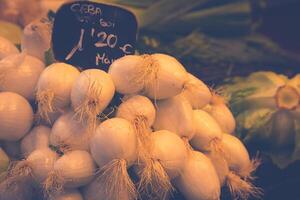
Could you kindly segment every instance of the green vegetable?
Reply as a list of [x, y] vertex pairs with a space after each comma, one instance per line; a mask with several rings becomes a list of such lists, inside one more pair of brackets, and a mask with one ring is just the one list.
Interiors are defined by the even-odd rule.
[[248, 144], [253, 144], [266, 154], [270, 156], [274, 163], [283, 169], [296, 160], [300, 159], [300, 132], [299, 128], [300, 124], [300, 76], [298, 75], [291, 79], [284, 76], [276, 74], [272, 72], [256, 72], [247, 77], [238, 77], [227, 80], [225, 84], [219, 89], [227, 99], [236, 118], [237, 124], [237, 135]]

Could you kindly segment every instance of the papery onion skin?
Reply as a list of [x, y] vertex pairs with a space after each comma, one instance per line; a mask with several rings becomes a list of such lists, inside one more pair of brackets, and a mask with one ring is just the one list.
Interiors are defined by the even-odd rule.
[[107, 120], [103, 122], [97, 127], [95, 135], [92, 138], [90, 142], [90, 147], [91, 153], [95, 161], [100, 168], [104, 166], [113, 160], [118, 159], [126, 159], [128, 166], [132, 165], [136, 161], [137, 155], [137, 140], [135, 132], [130, 122], [124, 119], [120, 118], [113, 118]]
[[50, 144], [57, 147], [57, 148], [61, 148], [62, 152], [64, 147], [67, 150], [84, 150], [89, 151], [89, 146], [90, 138], [94, 135], [94, 131], [88, 127], [85, 123], [78, 121], [75, 117], [75, 113], [71, 111], [63, 115], [62, 115], [57, 119], [52, 127], [50, 137]]
[[182, 93], [188, 100], [192, 106], [193, 109], [201, 109], [211, 101], [212, 95], [210, 89], [199, 79], [193, 75], [189, 73], [188, 74], [188, 80], [185, 84], [184, 89]]
[[29, 154], [29, 155], [26, 160], [27, 161], [29, 166], [32, 170], [33, 176], [36, 181], [40, 183], [42, 183], [47, 177], [49, 172], [50, 172], [53, 170], [54, 166], [55, 163], [58, 158], [58, 156], [55, 152], [48, 148], [41, 148], [43, 149], [38, 149]]
[[95, 174], [96, 166], [91, 156], [88, 152], [79, 150], [74, 150], [76, 151], [72, 151], [68, 152], [61, 157], [55, 162], [54, 166], [54, 170], [57, 174], [56, 175], [63, 179], [62, 183], [64, 187], [69, 188], [76, 188], [85, 185], [90, 182], [93, 178]]
[[45, 148], [49, 146], [49, 138], [51, 130], [49, 127], [43, 126], [35, 126], [21, 141], [21, 151], [23, 155], [23, 156], [27, 157], [30, 153], [37, 149]]
[[15, 45], [5, 38], [4, 37], [0, 37], [0, 60], [7, 56], [12, 54], [16, 54], [20, 52], [19, 51], [15, 46]]
[[211, 145], [213, 140], [221, 140], [223, 133], [220, 127], [213, 117], [212, 117], [206, 112], [202, 110], [194, 110], [193, 113], [195, 128], [195, 134], [193, 138], [192, 138], [190, 142], [193, 147], [197, 150], [202, 151], [209, 151], [213, 150]]
[[203, 154], [199, 152], [193, 151], [188, 155], [190, 156], [186, 163], [185, 167], [183, 171], [179, 177], [175, 179], [175, 185], [184, 196], [188, 200], [197, 200], [201, 199], [210, 200], [215, 200], [220, 198], [220, 194], [221, 192], [219, 180], [216, 172], [214, 167], [209, 158], [208, 158]]
[[175, 96], [179, 94], [183, 91], [184, 85], [188, 79], [188, 74], [182, 64], [172, 56], [164, 54], [157, 54], [159, 53], [150, 55], [150, 59], [152, 59], [153, 65], [149, 67], [157, 68], [157, 71], [150, 77], [145, 78], [150, 79], [145, 82], [144, 94], [150, 98], [155, 99], [164, 99], [169, 98]]
[[[0, 90], [3, 91], [14, 92], [19, 94], [29, 100], [33, 100], [35, 97], [35, 92], [37, 83], [40, 75], [45, 67], [44, 63], [38, 59], [34, 57], [28, 55], [24, 55], [20, 64], [13, 67], [13, 65], [9, 66], [2, 66], [6, 68], [3, 75], [4, 76], [1, 81]], [[17, 59], [16, 57], [22, 57], [22, 54], [16, 55], [8, 56], [1, 61], [0, 66], [6, 60], [13, 59]]]
[[153, 144], [152, 152], [151, 153], [152, 159], [159, 161], [164, 168], [168, 175], [170, 179], [172, 179], [176, 177], [181, 173], [184, 168], [185, 163], [188, 155], [187, 153], [187, 149], [182, 139], [177, 135], [176, 134], [166, 130], [160, 130], [162, 131], [157, 131], [152, 133], [150, 139], [152, 140]]
[[0, 95], [0, 139], [10, 141], [16, 141], [20, 139], [28, 132], [32, 125], [33, 119], [33, 112], [31, 107], [27, 100], [23, 97], [15, 93], [7, 92], [2, 92]]
[[109, 68], [108, 72], [111, 76], [113, 80], [114, 84], [116, 88], [116, 91], [122, 94], [134, 94], [139, 92], [143, 89], [144, 85], [138, 78], [139, 73], [141, 65], [144, 59], [140, 56], [134, 55], [128, 55], [123, 57], [122, 57], [114, 61]]
[[157, 101], [157, 108], [155, 121], [153, 127], [155, 131], [162, 130], [167, 130], [177, 134], [181, 137], [184, 137], [190, 139], [194, 137], [195, 131], [194, 123], [193, 118], [193, 112], [192, 108], [190, 104], [185, 97], [181, 95], [176, 96], [168, 99]]

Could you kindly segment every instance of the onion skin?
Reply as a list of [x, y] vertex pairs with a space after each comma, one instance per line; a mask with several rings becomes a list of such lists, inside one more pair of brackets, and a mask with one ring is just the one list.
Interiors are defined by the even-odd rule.
[[187, 149], [182, 139], [177, 135], [176, 134], [166, 130], [162, 130], [160, 131], [156, 131], [151, 134], [151, 138], [153, 146], [151, 154], [152, 155], [152, 159], [157, 160], [159, 161], [164, 168], [168, 175], [170, 179], [172, 179], [180, 175], [180, 174], [184, 168], [185, 163], [187, 158]]
[[165, 100], [157, 101], [157, 109], [155, 121], [153, 126], [154, 130], [158, 131], [159, 130], [167, 130], [177, 134], [181, 137], [187, 138], [189, 139], [193, 138], [195, 133], [193, 117], [193, 111], [191, 106], [185, 97], [181, 95], [176, 96]]
[[150, 55], [153, 62], [154, 68], [157, 67], [157, 71], [154, 77], [148, 77], [149, 80], [146, 81], [144, 91], [146, 96], [150, 98], [159, 100], [160, 99], [164, 99], [169, 98], [175, 96], [179, 94], [183, 91], [184, 85], [188, 79], [188, 74], [185, 69], [180, 62], [173, 57], [165, 54], [154, 54]]
[[133, 127], [130, 122], [124, 119], [120, 118], [113, 118], [107, 120], [103, 122], [97, 127], [95, 135], [92, 138], [90, 142], [90, 147], [91, 153], [95, 161], [98, 165], [101, 168], [110, 162], [116, 159], [126, 159], [128, 166], [132, 165], [136, 161], [137, 157], [137, 140], [135, 132]]
[[182, 174], [174, 181], [176, 186], [179, 190], [184, 196], [186, 200], [197, 200], [201, 199], [210, 200], [215, 200], [220, 199], [220, 195], [221, 191], [218, 177], [214, 167], [210, 160], [203, 154], [199, 152], [193, 151], [188, 155], [190, 156], [186, 163], [185, 167]]
[[49, 172], [52, 171], [55, 163], [58, 158], [58, 155], [50, 149], [48, 148], [41, 148], [43, 149], [38, 149], [34, 151], [27, 157], [26, 161], [27, 161], [29, 166], [32, 170], [33, 176], [36, 181], [40, 183], [42, 183], [47, 177]]
[[64, 180], [61, 184], [63, 184], [64, 187], [69, 188], [76, 188], [85, 185], [90, 182], [93, 178], [95, 173], [96, 167], [96, 166], [91, 156], [88, 152], [84, 151], [77, 150], [68, 152], [61, 157], [55, 162], [54, 167], [54, 172], [57, 172], [57, 175]]
[[1, 37], [0, 38], [0, 60], [9, 55], [15, 54], [19, 53], [19, 51], [15, 46], [15, 45], [5, 38]]
[[0, 66], [5, 60], [16, 59], [20, 59], [17, 57], [23, 57], [18, 65], [5, 66], [8, 68], [3, 72], [5, 77], [1, 81], [0, 91], [5, 91], [17, 93], [29, 100], [34, 100], [35, 96], [35, 91], [38, 80], [40, 75], [45, 67], [44, 63], [38, 59], [28, 55], [24, 55], [18, 54], [16, 55], [8, 56], [1, 61]]
[[91, 138], [93, 134], [93, 130], [90, 129], [86, 124], [79, 121], [74, 117], [74, 111], [73, 113], [72, 111], [60, 116], [55, 122], [51, 130], [50, 139], [50, 144], [56, 147], [62, 151], [67, 150], [84, 150], [89, 151], [89, 146], [90, 138]]
[[134, 55], [128, 55], [123, 57], [122, 57], [114, 61], [109, 68], [108, 72], [111, 76], [113, 80], [114, 84], [116, 88], [116, 91], [122, 94], [134, 94], [139, 92], [143, 90], [144, 84], [137, 80], [137, 74], [139, 71], [141, 66], [140, 66], [144, 59], [140, 56]]
[[1, 129], [0, 135], [0, 139], [10, 141], [16, 141], [20, 139], [28, 132], [32, 125], [33, 119], [33, 112], [31, 107], [27, 100], [23, 97], [15, 93], [7, 92], [2, 92], [0, 95], [0, 131]]
[[194, 110], [193, 113], [195, 128], [195, 134], [193, 138], [192, 138], [190, 142], [192, 146], [196, 149], [200, 151], [209, 151], [213, 150], [211, 144], [212, 146], [212, 141], [217, 140], [221, 140], [222, 138], [223, 133], [220, 127], [213, 117], [212, 117], [206, 112], [202, 110]]
[[49, 127], [43, 126], [35, 126], [21, 141], [21, 150], [22, 154], [26, 157], [32, 152], [37, 149], [45, 148], [49, 146], [49, 138], [51, 130]]
[[212, 95], [209, 88], [199, 79], [192, 75], [193, 74], [188, 73], [188, 81], [185, 83], [183, 92], [182, 93], [188, 100], [190, 103], [193, 109], [201, 109], [211, 101]]

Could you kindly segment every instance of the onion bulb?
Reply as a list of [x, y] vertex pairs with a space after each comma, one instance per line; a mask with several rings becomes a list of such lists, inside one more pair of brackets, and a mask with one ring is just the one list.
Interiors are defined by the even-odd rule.
[[52, 128], [50, 136], [50, 144], [58, 149], [62, 152], [73, 150], [84, 150], [89, 151], [89, 145], [90, 139], [94, 133], [86, 124], [79, 121], [75, 119], [74, 114], [74, 112], [69, 112], [59, 117], [55, 122]]
[[188, 78], [187, 73], [185, 69], [176, 59], [171, 56], [164, 54], [151, 54], [153, 55], [131, 56], [125, 56], [117, 60], [111, 65], [109, 69], [109, 73], [112, 77], [116, 86], [117, 91], [123, 94], [143, 93], [150, 98], [155, 99], [162, 99], [169, 98], [178, 94], [183, 90], [184, 85]]
[[83, 198], [79, 191], [75, 189], [68, 189], [66, 190], [60, 194], [56, 196], [53, 198], [51, 199], [54, 200], [83, 200]]
[[155, 121], [153, 127], [155, 131], [162, 130], [167, 130], [177, 134], [181, 137], [189, 140], [193, 137], [195, 133], [193, 117], [193, 111], [191, 105], [185, 97], [181, 95], [176, 96], [168, 99], [157, 101], [157, 109]]
[[[107, 192], [104, 190], [108, 187], [104, 186], [107, 184], [105, 182], [96, 178], [92, 182], [87, 185], [83, 187], [82, 192], [84, 199], [85, 200], [106, 200], [110, 199], [109, 196], [109, 192]], [[120, 200], [130, 200], [130, 197], [127, 191], [123, 190], [121, 191], [119, 191]], [[114, 200], [113, 198], [112, 200]]]
[[95, 161], [98, 165], [101, 171], [99, 178], [98, 176], [99, 181], [105, 182], [104, 189], [107, 193], [104, 195], [108, 197], [107, 199], [115, 200], [122, 199], [121, 193], [123, 191], [127, 193], [130, 199], [135, 199], [137, 194], [135, 187], [128, 174], [127, 169], [130, 166], [136, 161], [137, 155], [137, 141], [136, 134], [133, 127], [130, 122], [124, 119], [120, 118], [113, 118], [107, 120], [103, 122], [97, 127], [96, 132], [90, 142], [91, 153]]
[[234, 199], [248, 199], [249, 196], [259, 197], [261, 194], [261, 190], [253, 185], [250, 181], [251, 180], [246, 178], [244, 179], [234, 172], [229, 169], [229, 166], [224, 156], [225, 155], [214, 153], [216, 152], [208, 152], [206, 153], [205, 153], [212, 162], [218, 175], [220, 183], [221, 186], [226, 185], [229, 189]]
[[199, 152], [192, 151], [185, 165], [184, 169], [182, 173], [179, 177], [174, 180], [175, 185], [184, 196], [186, 200], [197, 200], [201, 199], [210, 200], [216, 200], [220, 199], [220, 185], [219, 180], [214, 167], [209, 158], [208, 158], [203, 154]]
[[22, 154], [26, 157], [32, 152], [37, 149], [46, 148], [49, 146], [49, 138], [51, 130], [49, 127], [43, 126], [35, 126], [21, 141], [21, 146], [20, 144]]
[[136, 133], [138, 141], [138, 159], [146, 160], [145, 159], [146, 155], [149, 150], [149, 139], [151, 131], [150, 128], [153, 125], [155, 118], [156, 111], [154, 106], [152, 102], [146, 97], [139, 95], [134, 95], [125, 100], [118, 108], [116, 116], [127, 120], [132, 124]]
[[114, 95], [115, 89], [112, 79], [109, 74], [101, 70], [95, 69], [90, 69], [82, 72], [75, 82], [72, 88], [71, 94], [71, 98], [72, 106], [77, 116], [79, 117], [80, 121], [87, 121], [89, 125], [95, 126], [97, 115], [101, 113], [108, 105], [112, 99]]
[[209, 114], [202, 110], [194, 110], [193, 113], [195, 130], [195, 134], [191, 141], [190, 140], [192, 147], [193, 147], [197, 150], [202, 151], [212, 151], [219, 150], [221, 147], [221, 141], [223, 133], [220, 127], [214, 119]]
[[251, 174], [255, 171], [259, 164], [259, 162], [257, 159], [253, 159], [251, 162], [248, 152], [246, 148], [240, 140], [234, 136], [228, 134], [224, 134], [222, 140], [222, 142], [226, 156], [225, 157], [229, 166], [230, 170], [234, 171], [237, 174], [242, 177], [249, 178], [251, 178]]
[[93, 178], [95, 173], [96, 167], [92, 157], [88, 152], [79, 150], [74, 150], [76, 151], [71, 151], [66, 153], [62, 156], [54, 163], [53, 170], [49, 173], [47, 178], [44, 182], [44, 188], [46, 192], [49, 196], [54, 196], [62, 192], [64, 188], [76, 188], [88, 184]]
[[0, 90], [5, 91], [14, 92], [19, 94], [29, 100], [33, 100], [35, 97], [35, 93], [36, 85], [38, 81], [40, 75], [45, 67], [44, 63], [36, 58], [25, 54], [27, 53], [20, 54], [16, 54], [8, 56], [0, 61], [0, 83], [1, 81]]
[[211, 101], [212, 95], [210, 89], [199, 79], [192, 75], [193, 74], [188, 73], [188, 81], [185, 83], [183, 92], [182, 93], [188, 100], [190, 103], [193, 109], [201, 109]]
[[216, 95], [218, 94], [213, 94], [212, 100], [211, 100], [210, 104], [206, 105], [203, 109], [204, 110], [210, 114], [217, 122], [220, 126], [223, 132], [228, 133], [233, 133], [236, 127], [236, 123], [232, 113], [221, 96]]
[[69, 106], [71, 101], [70, 100], [70, 96], [72, 87], [76, 79], [80, 73], [74, 66], [63, 63], [54, 63], [46, 68], [42, 73], [38, 81], [37, 88], [37, 94], [36, 99], [38, 103], [38, 112], [41, 118], [49, 121], [49, 113], [59, 111]]
[[16, 141], [20, 139], [28, 132], [31, 127], [33, 120], [33, 112], [31, 107], [27, 100], [23, 97], [15, 93], [9, 92], [0, 92], [0, 131], [1, 129], [0, 135], [0, 139], [10, 141]]
[[29, 156], [24, 160], [18, 162], [13, 166], [9, 172], [8, 178], [5, 181], [8, 183], [14, 183], [20, 175], [21, 176], [29, 176], [39, 183], [41, 183], [47, 178], [48, 174], [52, 169], [53, 171], [54, 164], [58, 157], [58, 155], [50, 149], [48, 148], [41, 148], [43, 149], [38, 149], [29, 154]]
[[19, 51], [14, 44], [5, 38], [0, 36], [0, 60], [7, 56], [12, 54], [16, 54], [20, 52]]
[[139, 165], [140, 175], [140, 181], [139, 185], [141, 190], [145, 192], [149, 192], [157, 198], [155, 199], [166, 199], [167, 195], [172, 189], [171, 180], [179, 176], [184, 168], [188, 153], [186, 146], [182, 139], [176, 134], [166, 130], [160, 130], [152, 133], [150, 137], [152, 145], [150, 155], [150, 160], [153, 162], [149, 165]]

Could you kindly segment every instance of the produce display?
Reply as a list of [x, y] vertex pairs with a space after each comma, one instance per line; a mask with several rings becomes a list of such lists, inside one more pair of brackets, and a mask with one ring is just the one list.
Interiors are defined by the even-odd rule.
[[[53, 199], [100, 200], [169, 199], [176, 188], [187, 200], [216, 200], [221, 198], [221, 187], [227, 187], [233, 198], [246, 199], [251, 196], [258, 197], [262, 191], [252, 184], [252, 174], [260, 162], [255, 158], [251, 160], [243, 143], [233, 135], [236, 125], [232, 114], [222, 97], [194, 75], [190, 74], [178, 60], [170, 55], [160, 53], [124, 56], [112, 63], [107, 72], [97, 69], [83, 70], [71, 65], [52, 60], [47, 58], [49, 50], [51, 26], [39, 20], [29, 24], [22, 34], [21, 52], [7, 39], [0, 37], [0, 82], [0, 138], [1, 142], [0, 157], [0, 200], [20, 199], [21, 194], [26, 200], [35, 199]], [[112, 100], [117, 95], [122, 95], [121, 104], [112, 104]], [[113, 112], [104, 114], [105, 109], [113, 106]], [[30, 32], [28, 28], [34, 25], [40, 27]], [[42, 38], [38, 41], [34, 39], [33, 34]]]
[[300, 132], [300, 74], [290, 78], [283, 75], [267, 71], [261, 71], [253, 73], [247, 77], [236, 77], [229, 80], [221, 88], [222, 92], [227, 98], [237, 121], [237, 134], [245, 143], [255, 145], [260, 150], [271, 157], [272, 161], [281, 168], [285, 168], [295, 161], [300, 159], [300, 142], [299, 138]]

